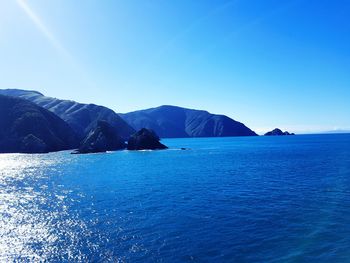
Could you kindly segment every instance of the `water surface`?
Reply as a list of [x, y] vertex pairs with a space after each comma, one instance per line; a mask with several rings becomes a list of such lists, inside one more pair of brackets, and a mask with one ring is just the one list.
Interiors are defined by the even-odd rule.
[[[337, 135], [314, 135], [279, 137], [257, 137], [170, 139], [162, 141], [172, 149], [164, 151], [150, 151], [136, 152], [122, 151], [104, 154], [70, 155], [68, 151], [41, 155], [0, 154], [0, 261], [78, 261], [147, 262], [344, 262], [350, 260], [350, 135]], [[186, 147], [190, 150], [180, 151], [179, 147]]]

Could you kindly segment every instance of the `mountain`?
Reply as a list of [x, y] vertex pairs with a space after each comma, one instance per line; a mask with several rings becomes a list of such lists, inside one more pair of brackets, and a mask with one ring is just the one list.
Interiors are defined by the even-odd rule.
[[102, 120], [106, 121], [117, 130], [119, 135], [124, 139], [128, 139], [130, 135], [134, 134], [135, 130], [146, 128], [153, 130], [162, 138], [177, 137], [212, 137], [235, 136], [254, 136], [258, 135], [243, 124], [223, 115], [217, 115], [209, 113], [206, 111], [189, 109], [173, 106], [162, 106], [155, 108], [137, 111], [124, 114], [117, 114], [112, 110], [105, 107], [92, 104], [82, 104], [74, 101], [62, 100], [45, 96], [39, 92], [26, 90], [12, 89], [0, 90], [0, 94], [22, 98], [30, 101], [56, 114], [70, 125], [79, 137], [81, 139], [85, 138], [97, 125], [98, 121]]
[[162, 138], [187, 137], [213, 137], [236, 136], [254, 136], [258, 135], [243, 124], [223, 115], [218, 115], [212, 114], [206, 111], [188, 109], [175, 106], [169, 106], [165, 105], [159, 107], [122, 114], [119, 115], [131, 126], [137, 130], [144, 128], [150, 129], [154, 131]]
[[61, 119], [53, 113], [45, 109], [40, 107], [35, 104], [24, 99], [0, 95], [0, 153], [15, 153], [19, 152], [26, 153], [40, 153], [63, 150], [72, 149], [78, 146], [78, 139], [75, 133], [71, 127]]
[[45, 96], [39, 92], [26, 90], [12, 89], [6, 89], [4, 90], [0, 90], [0, 94], [10, 96], [19, 97], [30, 101], [56, 114], [70, 125], [79, 137], [82, 139], [88, 135], [90, 131], [96, 127], [99, 120], [103, 120], [107, 122], [118, 131], [119, 135], [125, 139], [126, 139], [136, 131], [131, 127], [117, 114], [112, 110], [105, 107], [92, 104], [84, 104], [73, 101], [63, 100]]

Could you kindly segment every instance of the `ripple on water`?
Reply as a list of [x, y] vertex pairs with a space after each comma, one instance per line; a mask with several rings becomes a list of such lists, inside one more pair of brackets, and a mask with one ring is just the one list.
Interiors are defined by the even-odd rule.
[[[23, 260], [40, 261], [55, 258], [58, 254], [62, 258], [73, 260], [84, 260], [83, 254], [72, 253], [80, 241], [79, 237], [82, 233], [89, 234], [83, 221], [73, 215], [68, 215], [65, 199], [68, 191], [60, 191], [59, 187], [50, 190], [48, 184], [49, 176], [44, 172], [50, 170], [50, 167], [59, 165], [63, 161], [59, 158], [47, 158], [53, 156], [35, 155], [10, 154], [0, 156], [0, 259], [5, 261], [12, 260]], [[59, 244], [63, 242], [66, 249], [61, 250], [63, 244]]]
[[297, 136], [288, 138], [215, 138], [170, 140], [165, 143], [173, 148], [186, 147], [192, 150], [184, 151], [131, 152], [123, 151], [108, 154], [72, 155], [66, 152], [41, 155], [0, 154], [0, 261], [65, 261], [84, 262], [88, 261], [139, 262], [179, 262], [186, 261], [209, 262], [346, 262], [350, 257], [350, 151], [350, 136]]

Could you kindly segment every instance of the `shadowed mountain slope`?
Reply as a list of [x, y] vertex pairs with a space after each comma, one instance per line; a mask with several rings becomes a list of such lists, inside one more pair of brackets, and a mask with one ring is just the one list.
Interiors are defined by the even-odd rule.
[[39, 92], [35, 91], [12, 89], [6, 89], [4, 90], [0, 90], [0, 94], [18, 97], [28, 100], [56, 114], [70, 125], [80, 138], [81, 139], [87, 136], [90, 131], [96, 127], [98, 121], [102, 120], [106, 121], [117, 130], [120, 135], [125, 139], [126, 139], [136, 131], [128, 125], [121, 117], [112, 110], [105, 107], [92, 104], [84, 104], [73, 101], [63, 100], [45, 96]]
[[160, 107], [137, 111], [119, 115], [131, 126], [137, 130], [144, 128], [150, 129], [154, 131], [162, 138], [189, 137], [213, 137], [236, 136], [254, 136], [258, 135], [243, 124], [223, 115], [218, 115], [212, 114], [206, 111], [189, 109], [173, 106], [160, 106]]
[[52, 112], [40, 107], [33, 103], [24, 99], [0, 95], [0, 152], [5, 153], [19, 152], [26, 153], [40, 153], [63, 150], [72, 149], [78, 146], [78, 139], [75, 133], [70, 126]]

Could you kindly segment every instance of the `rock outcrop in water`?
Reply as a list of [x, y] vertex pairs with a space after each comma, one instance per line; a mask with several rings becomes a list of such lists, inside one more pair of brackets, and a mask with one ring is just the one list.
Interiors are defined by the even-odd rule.
[[72, 149], [77, 148], [79, 141], [76, 135], [70, 126], [57, 116], [51, 112], [45, 109], [40, 107], [33, 103], [23, 99], [7, 96], [0, 95], [0, 153], [44, 153], [48, 152]]
[[144, 128], [143, 128], [129, 138], [128, 143], [127, 149], [130, 150], [155, 150], [165, 149], [169, 148], [161, 143], [160, 144], [160, 139], [154, 131]]
[[83, 141], [77, 151], [73, 152], [75, 154], [79, 153], [81, 154], [102, 152], [119, 150], [127, 148], [126, 147], [125, 141], [120, 137], [116, 129], [109, 124], [108, 122], [104, 121], [99, 121], [94, 129], [90, 131], [90, 132], [87, 136]]
[[17, 97], [28, 100], [54, 113], [70, 125], [72, 128], [81, 139], [85, 138], [91, 130], [95, 128], [99, 120], [103, 120], [107, 122], [118, 131], [119, 135], [125, 139], [130, 138], [128, 137], [136, 131], [126, 123], [119, 115], [109, 108], [92, 104], [84, 104], [68, 100], [62, 100], [45, 96], [39, 92], [26, 90], [12, 89], [5, 89], [0, 91], [0, 94]]
[[212, 114], [206, 111], [189, 109], [173, 106], [160, 106], [160, 107], [137, 111], [119, 115], [134, 129], [138, 130], [145, 127], [154, 131], [162, 138], [191, 137], [213, 137], [236, 136], [258, 136], [255, 132], [251, 130], [243, 124], [223, 115], [218, 115]]
[[294, 133], [290, 133], [286, 131], [284, 132], [281, 130], [277, 128], [275, 128], [275, 129], [266, 133], [265, 136], [280, 136], [291, 135], [295, 135]]

